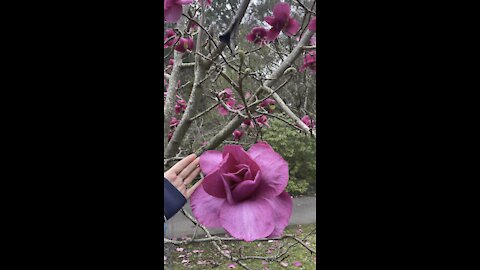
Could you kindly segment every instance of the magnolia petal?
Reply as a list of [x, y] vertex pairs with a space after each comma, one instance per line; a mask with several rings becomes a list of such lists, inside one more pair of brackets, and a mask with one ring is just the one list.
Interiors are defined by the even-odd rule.
[[181, 52], [181, 53], [185, 53], [186, 51], [187, 40], [184, 38], [180, 38], [180, 39], [176, 46], [175, 45], [175, 50]]
[[[236, 172], [232, 173], [227, 173], [222, 176], [231, 183], [239, 183], [245, 180], [244, 179], [249, 179], [245, 176], [248, 171], [248, 167], [247, 169], [246, 166]], [[252, 180], [254, 179], [250, 179], [248, 180]]]
[[238, 145], [227, 145], [224, 147], [223, 154], [224, 156], [228, 154], [230, 154], [230, 156], [233, 156], [236, 161], [236, 164], [246, 164], [255, 175], [260, 168], [258, 165], [243, 148], [242, 146]]
[[282, 235], [285, 229], [288, 225], [292, 214], [293, 208], [293, 201], [291, 197], [288, 193], [284, 191], [278, 196], [272, 199], [268, 200], [273, 210], [275, 210], [274, 215], [275, 227], [272, 233], [267, 237], [277, 237]]
[[219, 105], [218, 104], [217, 109], [220, 115], [225, 116], [226, 116], [230, 113], [229, 112], [223, 105]]
[[174, 30], [170, 28], [166, 30], [166, 33], [167, 37], [170, 37], [175, 35], [176, 34]]
[[220, 222], [225, 230], [234, 237], [238, 239], [247, 241], [249, 242], [257, 239], [264, 238], [271, 234], [275, 228], [273, 210], [267, 199], [261, 198], [257, 198], [253, 200], [249, 200], [234, 204], [230, 204], [226, 202], [221, 206], [220, 213]]
[[286, 25], [285, 33], [287, 36], [291, 36], [297, 33], [299, 30], [301, 26], [299, 22], [293, 18], [290, 18], [290, 19], [287, 26]]
[[274, 17], [279, 18], [286, 18], [290, 16], [291, 11], [290, 6], [288, 3], [282, 2], [275, 5], [275, 7], [273, 9], [273, 13]]
[[194, 42], [192, 38], [188, 38], [187, 41], [188, 46], [188, 50], [192, 51], [195, 47], [195, 46]]
[[194, 216], [202, 225], [214, 228], [221, 228], [222, 226], [219, 219], [219, 215], [221, 207], [225, 201], [224, 199], [217, 198], [206, 193], [202, 185], [200, 185], [190, 197], [190, 205]]
[[[264, 41], [267, 34], [267, 29], [266, 29], [262, 27], [254, 27], [251, 32], [251, 33], [247, 35], [247, 40], [248, 40], [257, 44], [261, 43]], [[246, 94], [246, 98], [248, 98], [247, 96]]]
[[173, 0], [164, 0], [164, 10], [166, 10], [170, 8], [173, 4]]
[[256, 37], [256, 34], [254, 32], [250, 32], [252, 33], [247, 34], [246, 39], [251, 42], [254, 42]]
[[256, 176], [254, 180], [245, 180], [239, 183], [232, 191], [232, 197], [235, 202], [240, 202], [254, 195], [256, 190], [260, 184], [261, 180], [261, 172], [259, 171]]
[[267, 22], [269, 25], [274, 26], [275, 26], [277, 19], [276, 21], [275, 17], [270, 16], [266, 16], [264, 19], [266, 23]]
[[200, 165], [201, 169], [205, 176], [211, 173], [216, 169], [219, 168], [221, 163], [223, 159], [222, 154], [220, 151], [212, 150], [210, 150], [203, 153], [200, 158]]
[[270, 41], [274, 41], [279, 35], [280, 34], [280, 30], [279, 30], [275, 28], [271, 28], [267, 33], [267, 40]]
[[248, 151], [248, 153], [253, 160], [258, 164], [262, 173], [262, 180], [257, 190], [258, 196], [275, 197], [281, 194], [285, 189], [288, 183], [289, 175], [288, 163], [277, 153], [266, 143], [262, 142], [253, 145]]
[[227, 194], [226, 193], [226, 186], [224, 186], [223, 174], [225, 173], [225, 168], [233, 165], [235, 161], [231, 155], [227, 154], [223, 159], [218, 168], [214, 170], [209, 174], [205, 176], [202, 184], [204, 188], [207, 193], [218, 198], [226, 198]]
[[164, 11], [165, 21], [169, 23], [173, 23], [177, 22], [180, 18], [182, 13], [182, 6], [177, 4], [173, 4], [171, 7]]

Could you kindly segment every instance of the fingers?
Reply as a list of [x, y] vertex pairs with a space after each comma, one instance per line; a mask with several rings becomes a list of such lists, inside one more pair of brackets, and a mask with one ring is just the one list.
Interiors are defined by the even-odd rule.
[[203, 179], [199, 181], [195, 184], [195, 185], [188, 189], [187, 189], [186, 193], [186, 197], [187, 199], [190, 198], [190, 197], [197, 188], [202, 184], [203, 180]]
[[189, 185], [199, 174], [201, 170], [199, 166], [199, 158], [197, 158], [195, 154], [193, 154], [186, 157], [180, 161], [168, 170], [164, 175], [187, 199], [191, 196], [198, 186], [200, 186], [202, 181], [197, 182], [193, 187], [187, 189], [187, 185]]
[[199, 164], [199, 158], [197, 158], [193, 161], [177, 175], [182, 179], [183, 179], [183, 182], [185, 182], [185, 180], [194, 170], [198, 168]]
[[169, 182], [173, 183], [175, 179], [176, 175], [175, 173], [174, 173], [170, 170], [168, 170], [168, 171], [164, 173], [164, 178], [168, 180]]
[[177, 175], [183, 170], [191, 163], [196, 159], [196, 155], [195, 154], [191, 154], [180, 161], [173, 166], [170, 170], [177, 174]]
[[202, 168], [198, 167], [192, 171], [184, 181], [185, 184], [187, 185], [191, 183], [199, 174], [201, 170], [201, 169]]

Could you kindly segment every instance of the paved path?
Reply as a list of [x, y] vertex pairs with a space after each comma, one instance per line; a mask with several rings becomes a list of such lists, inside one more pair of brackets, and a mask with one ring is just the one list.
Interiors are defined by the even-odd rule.
[[[299, 198], [294, 198], [294, 204], [293, 213], [289, 225], [308, 224], [316, 223], [316, 197], [303, 197]], [[172, 218], [168, 223], [173, 227], [172, 232], [175, 237], [180, 237], [189, 236], [193, 234], [195, 227], [183, 214], [179, 213]], [[213, 234], [223, 234], [226, 232], [222, 229], [213, 229], [209, 231]], [[187, 204], [186, 209], [188, 213], [192, 214], [189, 204]], [[199, 232], [203, 233], [203, 231], [199, 228]]]

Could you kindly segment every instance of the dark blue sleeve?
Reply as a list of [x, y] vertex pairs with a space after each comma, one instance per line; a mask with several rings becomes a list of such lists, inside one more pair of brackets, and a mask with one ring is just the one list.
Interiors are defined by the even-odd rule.
[[173, 186], [168, 180], [164, 178], [164, 214], [167, 220], [171, 218], [173, 216], [184, 206], [186, 202], [186, 198], [182, 195], [178, 189]]

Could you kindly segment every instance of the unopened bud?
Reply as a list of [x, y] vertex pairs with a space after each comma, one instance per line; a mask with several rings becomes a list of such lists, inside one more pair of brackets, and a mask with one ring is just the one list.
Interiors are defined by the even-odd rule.
[[241, 62], [244, 62], [246, 55], [244, 51], [243, 50], [239, 50], [238, 53], [239, 57]]

